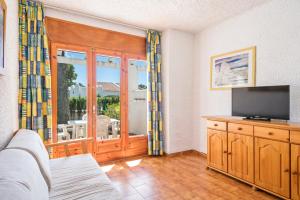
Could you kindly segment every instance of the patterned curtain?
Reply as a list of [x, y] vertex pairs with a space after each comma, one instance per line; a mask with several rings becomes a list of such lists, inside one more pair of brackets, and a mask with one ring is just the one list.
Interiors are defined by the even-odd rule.
[[18, 98], [19, 106], [19, 127], [37, 131], [41, 138], [46, 141], [51, 139], [51, 129], [52, 125], [51, 120], [51, 79], [49, 55], [48, 41], [45, 29], [44, 18], [44, 9], [42, 3], [26, 0], [19, 0], [19, 100]]
[[162, 106], [162, 94], [161, 71], [161, 36], [159, 32], [151, 30], [148, 30], [147, 33], [146, 46], [147, 50], [148, 72], [148, 131], [148, 155], [163, 155], [163, 129]]

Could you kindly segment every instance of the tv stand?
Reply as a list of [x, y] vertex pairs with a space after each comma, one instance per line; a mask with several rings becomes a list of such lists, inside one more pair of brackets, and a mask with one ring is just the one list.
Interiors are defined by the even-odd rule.
[[225, 116], [206, 116], [207, 136], [207, 156], [208, 168], [245, 182], [256, 188], [264, 190], [285, 199], [299, 199], [300, 195], [297, 192], [300, 187], [299, 179], [299, 175], [296, 176], [294, 172], [298, 173], [299, 169], [300, 145], [300, 123], [292, 123], [276, 121], [270, 121], [243, 120], [239, 117]]
[[245, 120], [252, 120], [267, 121], [271, 121], [271, 118], [256, 116], [249, 116], [242, 119]]

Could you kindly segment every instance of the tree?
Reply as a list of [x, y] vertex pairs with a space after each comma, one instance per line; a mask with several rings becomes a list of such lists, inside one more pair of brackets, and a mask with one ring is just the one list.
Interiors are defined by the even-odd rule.
[[58, 75], [57, 73], [58, 79], [57, 83], [58, 89], [58, 123], [61, 124], [66, 124], [69, 119], [70, 121], [69, 93], [69, 87], [70, 87], [76, 84], [75, 81], [77, 79], [77, 75], [75, 72], [74, 66], [72, 64], [58, 63]]
[[138, 87], [139, 90], [147, 89], [147, 86], [143, 84], [139, 84]]

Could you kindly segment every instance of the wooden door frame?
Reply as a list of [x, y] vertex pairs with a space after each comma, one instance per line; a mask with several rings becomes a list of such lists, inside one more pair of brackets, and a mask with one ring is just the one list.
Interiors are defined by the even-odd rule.
[[92, 121], [88, 119], [92, 119], [92, 100], [88, 98], [92, 93], [91, 87], [89, 87], [93, 84], [91, 83], [92, 77], [91, 78], [92, 72], [92, 52], [90, 47], [84, 46], [61, 43], [52, 42], [51, 45], [51, 49], [50, 53], [51, 57], [50, 61], [51, 67], [51, 77], [52, 99], [52, 128], [53, 142], [57, 143], [57, 65], [57, 50], [60, 49], [72, 51], [77, 52], [82, 52], [86, 53], [87, 59], [87, 90], [88, 88], [87, 95], [87, 112], [88, 116], [87, 133], [87, 137], [92, 137], [91, 131], [92, 129], [92, 125], [91, 127]]
[[[105, 154], [112, 152], [102, 153], [98, 153], [97, 157], [97, 146], [103, 144], [116, 145], [117, 142], [121, 148], [120, 151], [113, 151], [112, 159], [117, 158], [115, 159], [147, 153], [147, 146], [143, 145], [148, 141], [148, 136], [144, 135], [132, 137], [129, 137], [128, 132], [128, 59], [145, 60], [147, 55], [126, 53], [121, 51], [93, 48], [86, 46], [76, 45], [57, 42], [52, 42], [50, 48], [50, 53], [51, 57], [50, 61], [51, 65], [51, 71], [52, 79], [51, 77], [52, 95], [52, 114], [53, 142], [57, 142], [57, 69], [58, 65], [57, 60], [57, 50], [60, 49], [86, 53], [87, 59], [87, 106], [88, 120], [87, 137], [93, 137], [94, 141], [92, 145], [92, 151], [94, 156], [96, 156], [97, 160], [102, 161], [109, 160]], [[107, 140], [97, 141], [96, 128], [96, 115], [93, 108], [97, 106], [96, 89], [96, 55], [102, 55], [120, 57], [121, 61], [120, 76], [120, 96], [121, 128], [120, 139]], [[138, 147], [130, 148], [130, 144], [135, 142]], [[103, 148], [107, 148], [104, 145]]]

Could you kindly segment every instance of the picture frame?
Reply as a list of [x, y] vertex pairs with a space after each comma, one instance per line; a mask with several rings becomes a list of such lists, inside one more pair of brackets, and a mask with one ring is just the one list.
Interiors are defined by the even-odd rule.
[[256, 46], [245, 48], [234, 51], [217, 55], [212, 56], [210, 62], [210, 90], [217, 90], [228, 89], [236, 87], [246, 87], [255, 86], [256, 76]]
[[5, 73], [4, 56], [5, 52], [5, 41], [6, 23], [6, 14], [7, 8], [4, 0], [0, 0], [0, 75], [4, 75]]

